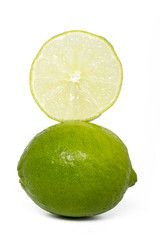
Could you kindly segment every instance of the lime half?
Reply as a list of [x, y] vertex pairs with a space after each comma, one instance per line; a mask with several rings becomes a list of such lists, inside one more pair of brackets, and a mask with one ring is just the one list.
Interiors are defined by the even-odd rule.
[[31, 67], [30, 78], [30, 86], [33, 97], [41, 109], [43, 111], [51, 118], [59, 121], [74, 120], [84, 120], [89, 121], [99, 116], [103, 112], [113, 105], [117, 98], [121, 89], [123, 73], [122, 72], [122, 66], [111, 44], [105, 39], [99, 36], [87, 32], [79, 31], [69, 31], [52, 38], [44, 44], [35, 59]]

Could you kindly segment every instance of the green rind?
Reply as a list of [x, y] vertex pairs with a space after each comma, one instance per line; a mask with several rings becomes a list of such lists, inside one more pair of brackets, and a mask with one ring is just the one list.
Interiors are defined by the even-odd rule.
[[94, 116], [90, 118], [86, 119], [76, 119], [79, 120], [86, 121], [90, 121], [98, 117], [112, 106], [116, 101], [120, 93], [121, 87], [122, 87], [123, 77], [123, 68], [121, 63], [113, 47], [109, 42], [109, 41], [104, 38], [104, 37], [96, 35], [86, 31], [78, 30], [70, 30], [72, 31], [67, 31], [57, 35], [51, 38], [46, 42], [44, 44], [41, 48], [37, 55], [36, 56], [31, 66], [29, 81], [30, 85], [30, 90], [33, 98], [41, 110], [43, 112], [50, 118], [54, 120], [60, 122], [64, 122], [69, 120], [58, 119], [49, 115], [49, 114], [44, 111], [46, 110], [44, 110], [36, 99], [34, 95], [31, 82], [32, 80], [32, 71], [35, 62], [38, 57], [41, 53], [46, 44], [51, 41], [51, 40], [60, 36], [66, 34], [73, 32], [80, 32], [85, 33], [90, 35], [101, 39], [111, 48], [115, 55], [115, 56], [119, 63], [121, 67], [121, 83], [119, 87], [119, 90], [115, 99], [108, 107], [101, 112]]
[[[48, 128], [36, 135], [23, 152], [17, 168], [21, 185], [31, 199], [38, 205], [45, 210], [55, 214], [71, 217], [85, 217], [100, 214], [113, 208], [120, 202], [127, 189], [135, 183], [136, 179], [136, 175], [132, 168], [127, 149], [119, 137], [109, 130], [91, 123], [80, 121], [72, 121], [58, 124]], [[67, 158], [63, 159], [61, 153], [65, 151], [73, 156], [74, 165], [70, 165], [70, 162], [66, 162]], [[85, 161], [73, 153], [79, 152], [86, 153], [86, 157]]]
[[130, 178], [129, 187], [132, 187], [134, 184], [135, 186], [135, 184], [137, 181], [137, 175], [133, 168], [132, 167], [131, 172]]

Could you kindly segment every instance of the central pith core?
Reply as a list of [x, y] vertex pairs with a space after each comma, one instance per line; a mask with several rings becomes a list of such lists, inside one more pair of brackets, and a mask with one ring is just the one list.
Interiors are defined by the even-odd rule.
[[70, 81], [75, 82], [79, 82], [79, 81], [81, 77], [81, 72], [79, 71], [75, 71], [74, 74], [73, 73], [70, 77]]

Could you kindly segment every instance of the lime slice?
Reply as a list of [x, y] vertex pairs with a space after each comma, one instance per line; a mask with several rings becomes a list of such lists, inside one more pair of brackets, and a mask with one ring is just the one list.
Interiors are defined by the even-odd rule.
[[43, 111], [51, 118], [59, 121], [74, 120], [84, 120], [88, 121], [97, 117], [114, 104], [119, 94], [121, 88], [123, 75], [122, 72], [122, 66], [111, 44], [105, 39], [99, 36], [87, 32], [79, 31], [69, 31], [52, 38], [44, 44], [35, 59], [31, 67], [30, 78], [30, 86], [33, 97], [41, 109]]

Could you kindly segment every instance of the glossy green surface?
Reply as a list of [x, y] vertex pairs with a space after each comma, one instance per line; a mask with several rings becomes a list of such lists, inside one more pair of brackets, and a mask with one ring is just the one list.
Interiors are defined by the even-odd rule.
[[104, 128], [91, 123], [76, 121], [61, 123], [48, 128], [42, 132], [35, 136], [24, 151], [18, 165], [18, 172], [21, 184], [26, 192], [37, 205], [49, 212], [65, 216], [79, 217], [90, 216], [102, 213], [114, 207], [122, 198], [128, 187], [134, 184], [137, 179], [136, 174], [132, 168], [127, 149], [121, 140], [112, 132]]

